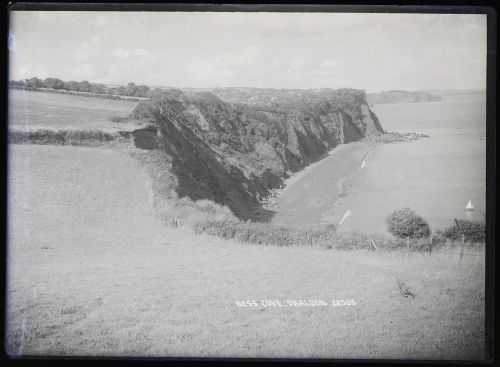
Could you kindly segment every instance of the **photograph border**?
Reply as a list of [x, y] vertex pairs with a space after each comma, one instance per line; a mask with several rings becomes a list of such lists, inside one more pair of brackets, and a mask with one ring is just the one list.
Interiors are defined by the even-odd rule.
[[[496, 67], [497, 33], [497, 18], [495, 6], [434, 5], [430, 6], [400, 5], [342, 5], [320, 4], [311, 5], [301, 4], [272, 4], [268, 5], [254, 4], [210, 4], [188, 3], [113, 3], [109, 2], [89, 3], [20, 2], [11, 3], [7, 9], [7, 13], [11, 11], [148, 11], [160, 12], [181, 11], [191, 12], [202, 11], [231, 12], [298, 12], [381, 13], [416, 13], [463, 14], [487, 14], [487, 63], [486, 166], [487, 183], [486, 188], [486, 215], [487, 219], [486, 232], [485, 334], [485, 359], [477, 362], [487, 363], [492, 362], [497, 352], [494, 347], [494, 328], [495, 274], [495, 260], [496, 176], [496, 86], [497, 82]], [[88, 362], [96, 360], [123, 362], [171, 361], [186, 362], [215, 361], [226, 363], [255, 361], [264, 362], [330, 362], [341, 363], [345, 362], [368, 363], [413, 363], [418, 361], [414, 360], [331, 359], [262, 358], [226, 358], [166, 357], [162, 358], [138, 357], [69, 357], [31, 356], [18, 359], [35, 361], [44, 359], [53, 360], [64, 359], [68, 361], [82, 360]], [[7, 253], [7, 190], [4, 189], [4, 200], [5, 219], [3, 223], [4, 235], [2, 280], [4, 285], [4, 310], [2, 324], [5, 331], [6, 303], [6, 272], [5, 261]], [[2, 131], [4, 141], [2, 166], [5, 174], [2, 183], [7, 189], [7, 162], [8, 158], [7, 139], [7, 123], [4, 123]], [[5, 97], [3, 101], [5, 105], [4, 121], [7, 121], [8, 111], [7, 95], [8, 67], [8, 50], [4, 47], [4, 64], [6, 68], [4, 86]], [[431, 360], [420, 360], [428, 364], [458, 363], [455, 361]], [[4, 349], [2, 359], [11, 360]], [[4, 27], [7, 36], [9, 30], [7, 21]], [[2, 333], [2, 343], [6, 334]], [[472, 362], [464, 361], [468, 366]]]

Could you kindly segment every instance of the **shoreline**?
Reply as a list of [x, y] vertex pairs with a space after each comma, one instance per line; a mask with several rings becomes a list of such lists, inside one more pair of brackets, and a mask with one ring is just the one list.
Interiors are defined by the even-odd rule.
[[324, 227], [337, 226], [334, 220], [334, 213], [338, 200], [347, 196], [351, 188], [350, 178], [365, 167], [367, 158], [381, 145], [403, 142], [410, 142], [427, 136], [422, 134], [409, 133], [405, 134], [397, 133], [386, 133], [381, 135], [366, 137], [358, 141], [339, 145], [330, 150], [323, 159], [313, 163], [293, 175], [284, 181], [284, 187], [273, 190], [271, 194], [262, 201], [264, 209], [276, 211], [270, 222], [271, 225], [293, 228], [310, 229], [324, 229]]

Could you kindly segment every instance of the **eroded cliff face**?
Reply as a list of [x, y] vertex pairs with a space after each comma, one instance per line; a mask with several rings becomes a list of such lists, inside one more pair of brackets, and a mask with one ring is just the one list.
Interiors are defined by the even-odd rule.
[[[377, 118], [368, 108], [365, 92], [356, 90], [322, 91], [301, 91], [292, 94], [289, 90], [257, 90], [251, 102], [240, 97], [239, 88], [234, 90], [232, 102], [224, 101], [216, 95], [217, 91], [169, 90], [147, 102], [140, 103], [134, 113], [134, 118], [147, 119], [156, 130], [139, 130], [134, 133], [137, 146], [144, 149], [162, 149], [172, 157], [172, 169], [178, 180], [177, 192], [181, 196], [187, 196], [194, 200], [208, 199], [227, 206], [241, 219], [265, 219], [266, 215], [259, 205], [259, 199], [267, 195], [271, 189], [279, 187], [290, 174], [319, 159], [336, 145], [358, 140], [364, 136], [383, 133]], [[225, 88], [220, 95], [228, 100], [229, 89]]]

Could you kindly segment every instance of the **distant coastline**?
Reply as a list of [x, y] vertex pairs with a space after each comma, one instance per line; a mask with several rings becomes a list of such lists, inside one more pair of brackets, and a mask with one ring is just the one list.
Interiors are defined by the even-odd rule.
[[376, 104], [399, 103], [420, 103], [425, 102], [440, 101], [442, 100], [441, 96], [430, 93], [426, 91], [416, 91], [394, 90], [390, 90], [377, 93], [373, 93], [367, 94], [367, 101], [370, 107]]

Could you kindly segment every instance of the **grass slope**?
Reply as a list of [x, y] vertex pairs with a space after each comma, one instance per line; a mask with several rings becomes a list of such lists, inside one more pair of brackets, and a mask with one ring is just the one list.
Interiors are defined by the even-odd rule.
[[[81, 355], [275, 357], [476, 359], [484, 356], [484, 255], [478, 251], [459, 262], [458, 256], [435, 252], [430, 256], [417, 253], [392, 252], [341, 251], [301, 247], [271, 247], [244, 245], [234, 241], [194, 235], [188, 231], [168, 229], [151, 214], [149, 182], [126, 152], [117, 149], [16, 145], [10, 147], [10, 162], [7, 344], [7, 351], [14, 355]], [[353, 299], [356, 306], [304, 307], [265, 307], [237, 308], [235, 300], [285, 300], [313, 299]], [[403, 297], [402, 284], [415, 298]]]

